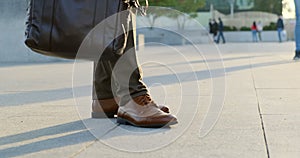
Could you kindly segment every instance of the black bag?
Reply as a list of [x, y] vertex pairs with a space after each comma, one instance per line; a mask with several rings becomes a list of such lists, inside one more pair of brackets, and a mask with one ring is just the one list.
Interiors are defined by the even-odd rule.
[[126, 34], [129, 25], [130, 17], [129, 9], [133, 2], [129, 0], [30, 0], [28, 10], [28, 17], [26, 22], [25, 43], [29, 48], [38, 53], [46, 55], [72, 59], [76, 58], [77, 52], [83, 40], [86, 36], [95, 26], [106, 18], [122, 11], [129, 11], [126, 15], [116, 19], [113, 26], [108, 26], [105, 31], [105, 35], [97, 38], [100, 40], [110, 41], [110, 43], [106, 49], [113, 53], [120, 54], [125, 50], [127, 38]]

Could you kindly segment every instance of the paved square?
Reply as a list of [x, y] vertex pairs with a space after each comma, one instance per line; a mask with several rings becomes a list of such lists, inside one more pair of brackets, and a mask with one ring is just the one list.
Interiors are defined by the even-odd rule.
[[[80, 68], [83, 73], [72, 78], [74, 62], [34, 63], [23, 64], [15, 63], [0, 63], [0, 157], [58, 157], [70, 157], [137, 158], [166, 158], [173, 157], [186, 158], [217, 158], [221, 157], [228, 158], [280, 158], [284, 157], [295, 158], [300, 157], [300, 112], [300, 70], [300, 62], [293, 62], [294, 42], [284, 43], [229, 43], [218, 45], [226, 72], [225, 89], [218, 88], [218, 84], [213, 84], [213, 79], [218, 80], [224, 75], [219, 67], [207, 67], [219, 62], [212, 54], [217, 51], [215, 45], [211, 44], [196, 45], [201, 49], [202, 56], [189, 46], [175, 46], [171, 49], [160, 46], [146, 46], [143, 52], [139, 52], [139, 58], [144, 70], [144, 80], [148, 84], [156, 102], [170, 105], [172, 112], [178, 114], [179, 124], [170, 128], [158, 129], [144, 129], [115, 124], [116, 119], [91, 119], [89, 115], [91, 108], [91, 73], [92, 64], [88, 62], [78, 62], [75, 67]], [[211, 111], [220, 117], [215, 125], [205, 137], [200, 137], [201, 122], [205, 119], [206, 114], [214, 98], [222, 97], [225, 95], [223, 108], [221, 112]], [[179, 136], [162, 146], [162, 142], [167, 142], [173, 131], [178, 131]], [[146, 134], [146, 142], [134, 142], [135, 139], [140, 139], [138, 134]], [[133, 132], [133, 134], [128, 134], [123, 131]], [[211, 72], [217, 74], [211, 77]], [[98, 133], [102, 135], [92, 135]]]

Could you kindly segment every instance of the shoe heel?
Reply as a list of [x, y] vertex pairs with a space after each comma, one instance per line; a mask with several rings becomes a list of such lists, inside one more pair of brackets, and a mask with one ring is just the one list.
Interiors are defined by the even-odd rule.
[[91, 115], [92, 118], [114, 118], [114, 115], [116, 114], [112, 113], [106, 113], [102, 112], [104, 113], [100, 112], [92, 112]]
[[117, 123], [127, 125], [129, 123], [127, 121], [123, 119], [118, 117], [117, 119]]

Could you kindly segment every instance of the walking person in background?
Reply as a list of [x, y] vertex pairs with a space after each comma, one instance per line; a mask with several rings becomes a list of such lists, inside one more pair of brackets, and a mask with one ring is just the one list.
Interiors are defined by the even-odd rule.
[[214, 38], [213, 32], [214, 34], [213, 29], [213, 24], [214, 24], [212, 19], [209, 19], [209, 34], [212, 34], [212, 38]]
[[217, 42], [218, 26], [218, 24], [215, 19], [213, 19], [212, 26], [212, 31], [214, 42]]
[[283, 21], [282, 16], [278, 16], [277, 24], [277, 28], [278, 34], [279, 42], [282, 42], [282, 32], [284, 29], [284, 25]]
[[295, 38], [296, 48], [295, 53], [294, 60], [299, 60], [300, 58], [300, 1], [298, 0], [294, 0], [295, 4], [296, 18], [295, 33]]
[[222, 42], [225, 43], [226, 43], [223, 33], [224, 27], [223, 23], [221, 18], [218, 18], [219, 22], [218, 27], [218, 35], [217, 42], [215, 43], [219, 43], [220, 42], [220, 38], [222, 38]]
[[257, 24], [257, 29], [258, 37], [259, 41], [262, 41], [262, 37], [261, 36], [263, 29], [263, 25], [261, 21], [260, 20]]
[[209, 19], [209, 33], [212, 33], [213, 22], [212, 19]]
[[257, 26], [255, 21], [254, 21], [251, 27], [252, 37], [253, 42], [258, 42], [257, 35]]

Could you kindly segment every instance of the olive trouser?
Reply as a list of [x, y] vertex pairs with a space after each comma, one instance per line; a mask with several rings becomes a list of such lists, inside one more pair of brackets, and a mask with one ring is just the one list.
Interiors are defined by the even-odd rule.
[[[128, 36], [127, 43], [124, 54], [120, 55], [116, 55], [109, 59], [105, 58], [105, 59], [100, 58], [100, 60], [94, 64], [93, 95], [93, 100], [102, 99], [109, 99], [117, 97], [121, 100], [119, 104], [121, 106], [125, 104], [132, 98], [143, 95], [148, 94], [148, 90], [146, 86], [142, 80], [141, 70], [138, 65], [136, 54], [134, 38], [134, 34], [132, 30], [128, 32]], [[123, 62], [114, 70], [114, 68], [119, 59], [123, 59], [119, 62]], [[113, 53], [111, 52], [104, 52], [107, 53]], [[127, 57], [122, 58], [125, 55]]]

